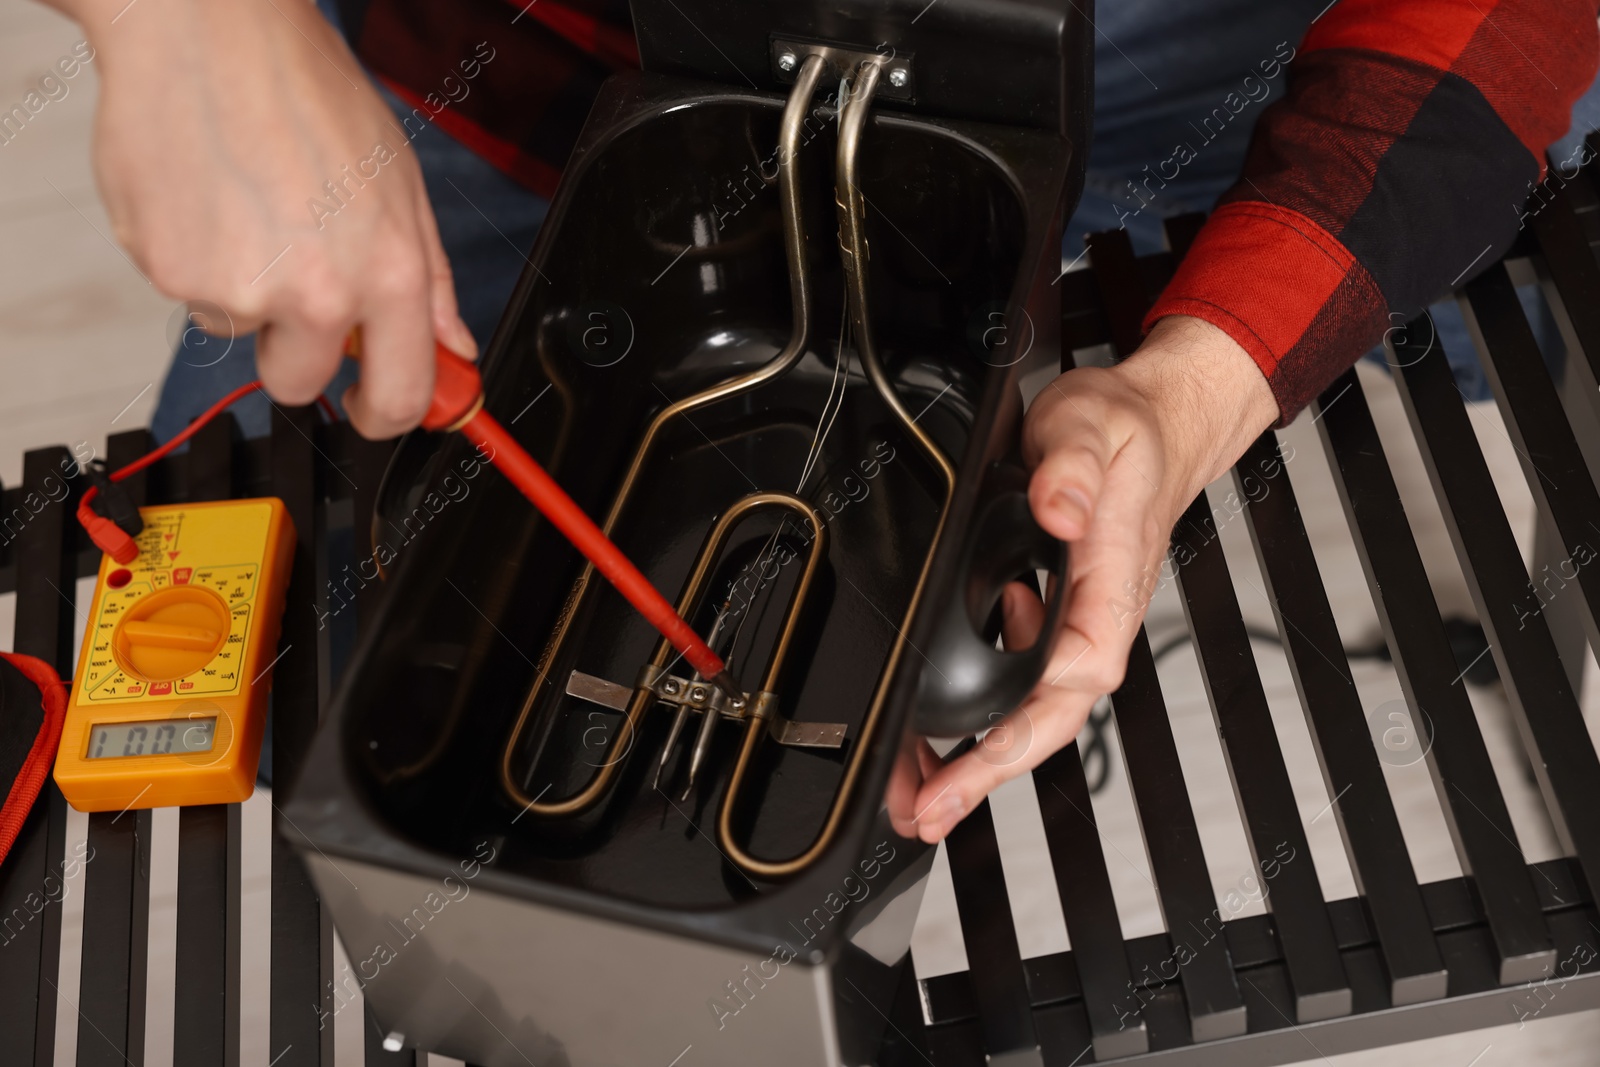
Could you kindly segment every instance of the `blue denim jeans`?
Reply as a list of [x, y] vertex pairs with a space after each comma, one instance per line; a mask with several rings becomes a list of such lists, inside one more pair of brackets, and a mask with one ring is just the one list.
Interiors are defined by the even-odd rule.
[[[1161, 248], [1161, 217], [1209, 209], [1238, 176], [1255, 121], [1267, 106], [1282, 95], [1298, 42], [1328, 0], [1212, 0], [1176, 5], [1167, 0], [1121, 0], [1102, 4], [1096, 14], [1095, 128], [1084, 195], [1066, 230], [1064, 262], [1081, 254], [1084, 233], [1125, 226], [1140, 253]], [[481, 345], [488, 341], [549, 206], [431, 124], [412, 140], [453, 268], [463, 316]], [[253, 337], [239, 337], [220, 359], [221, 344], [192, 331], [177, 352], [163, 387], [152, 427], [159, 439], [167, 439], [224, 392], [255, 377]], [[1453, 300], [1433, 306], [1441, 340], [1464, 393], [1475, 400], [1488, 397], [1488, 387]], [[1559, 343], [1541, 298], [1531, 289], [1522, 294], [1549, 360], [1560, 360]], [[252, 397], [235, 408], [247, 437], [266, 432], [268, 411], [264, 398]], [[1600, 127], [1600, 95], [1593, 87], [1574, 109], [1574, 131]], [[1151, 176], [1169, 172], [1176, 144], [1193, 145], [1195, 154], [1172, 179]], [[1232, 92], [1246, 102], [1224, 126], [1210, 118]], [[1572, 153], [1580, 137], [1571, 133], [1552, 150], [1560, 160]], [[328, 393], [336, 399], [355, 372], [348, 365]], [[400, 114], [410, 111], [386, 93], [386, 99]]]

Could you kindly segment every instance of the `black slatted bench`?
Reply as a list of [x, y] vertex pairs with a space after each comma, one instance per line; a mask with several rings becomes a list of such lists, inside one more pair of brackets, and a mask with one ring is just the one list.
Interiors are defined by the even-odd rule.
[[[1268, 914], [1222, 921], [1148, 637], [1139, 635], [1113, 711], [1159, 905], [1167, 933], [1124, 938], [1076, 744], [1033, 772], [1071, 951], [1024, 959], [1009, 905], [993, 818], [985, 803], [948, 840], [967, 970], [919, 981], [906, 966], [879, 1061], [882, 1067], [962, 1067], [1009, 1062], [1067, 1067], [1132, 1057], [1183, 1065], [1281, 1064], [1517, 1020], [1519, 1006], [1542, 1017], [1600, 1007], [1600, 928], [1592, 888], [1600, 877], [1600, 764], [1578, 705], [1588, 644], [1600, 647], [1600, 568], [1578, 568], [1572, 592], [1530, 611], [1530, 579], [1451, 374], [1421, 328], [1392, 333], [1396, 382], [1564, 856], [1532, 865], [1524, 860], [1392, 474], [1355, 372], [1347, 373], [1314, 404], [1314, 417], [1408, 704], [1428, 709], [1436, 786], [1466, 877], [1418, 885], [1294, 492], [1287, 480], [1245, 507], [1246, 520], [1360, 896], [1326, 901], [1310, 864], [1285, 864], [1273, 880]], [[1464, 307], [1538, 510], [1539, 571], [1600, 540], [1600, 496], [1593, 473], [1600, 437], [1600, 202], [1592, 169], [1556, 187], [1511, 253], [1463, 288]], [[267, 438], [242, 442], [227, 415], [204, 429], [188, 452], [165, 459], [129, 483], [145, 504], [270, 495], [283, 498], [301, 535], [276, 673], [272, 759], [278, 782], [291, 782], [356, 628], [367, 625], [380, 592], [365, 593], [333, 627], [304, 610], [331, 576], [370, 550], [370, 516], [390, 445], [370, 443], [305, 409], [277, 409]], [[1176, 580], [1249, 840], [1259, 862], [1282, 846], [1309, 851], [1228, 565], [1202, 500], [1179, 523]], [[83, 869], [84, 957], [77, 1000], [79, 1065], [142, 1064], [146, 1024], [151, 812], [88, 817], [94, 860]], [[241, 827], [239, 806], [183, 808], [179, 814], [175, 1055], [177, 1067], [238, 1063]], [[271, 1030], [272, 1067], [333, 1064], [333, 1027], [318, 1024], [335, 1000], [332, 929], [278, 813], [271, 853]], [[94, 574], [99, 558], [73, 519], [74, 496], [34, 513], [0, 544], [0, 590], [16, 594], [16, 648], [72, 674], [77, 580]], [[1199, 218], [1170, 220], [1167, 252], [1136, 258], [1124, 232], [1092, 236], [1087, 268], [1060, 279], [1063, 349], [1069, 359], [1136, 347], [1140, 317], [1195, 234]], [[53, 1064], [62, 908], [48, 906], [0, 946], [0, 1032], [6, 1063]], [[65, 859], [66, 803], [50, 784], [0, 875], [0, 921], [20, 909]], [[1559, 380], [1547, 372], [1513, 286], [1535, 278], [1551, 300], [1569, 352]], [[22, 484], [3, 489], [3, 515], [46, 490], [69, 451], [49, 447], [26, 453]], [[368, 1064], [425, 1064], [417, 1052], [385, 1052], [378, 1028], [366, 1019]], [[1269, 432], [1241, 460], [1235, 483], [1277, 461], [1278, 440]], [[149, 450], [148, 433], [130, 430], [106, 442], [113, 467]]]

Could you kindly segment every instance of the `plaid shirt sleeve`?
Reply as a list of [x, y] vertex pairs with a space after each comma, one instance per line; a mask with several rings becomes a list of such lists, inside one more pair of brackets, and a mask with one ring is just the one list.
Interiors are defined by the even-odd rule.
[[611, 72], [639, 65], [627, 0], [337, 0], [344, 31], [361, 61], [413, 110], [401, 118], [396, 137], [414, 138], [427, 124], [434, 124], [534, 192], [547, 197], [553, 192], [601, 83]]
[[1262, 114], [1239, 182], [1223, 198], [1145, 321], [1146, 330], [1164, 315], [1201, 317], [1229, 334], [1252, 356], [1272, 387], [1285, 423], [1397, 323], [1403, 323], [1507, 251], [1518, 231], [1523, 202], [1543, 175], [1545, 149], [1567, 131], [1571, 106], [1594, 77], [1600, 53], [1595, 0], [1339, 0], [1309, 31], [1293, 64], [1287, 95]]

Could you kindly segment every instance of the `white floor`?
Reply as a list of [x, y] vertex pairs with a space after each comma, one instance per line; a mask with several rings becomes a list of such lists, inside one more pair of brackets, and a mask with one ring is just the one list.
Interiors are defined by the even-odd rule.
[[[178, 305], [156, 293], [116, 247], [93, 184], [88, 151], [97, 74], [92, 63], [9, 143], [0, 143], [0, 404], [0, 483], [16, 484], [24, 448], [84, 441], [102, 449], [106, 433], [146, 424], [168, 359], [168, 322]], [[1161, 676], [1218, 895], [1236, 887], [1253, 870], [1193, 655], [1183, 649], [1162, 662]], [[1506, 1025], [1385, 1050], [1324, 1059], [1341, 1067], [1499, 1067], [1519, 1064], [1590, 1065], [1600, 1044], [1600, 1014], [1584, 1013]], [[1297, 453], [1289, 469], [1346, 644], [1369, 643], [1379, 628], [1313, 426], [1303, 418], [1287, 434]], [[1008, 882], [1025, 957], [1068, 948], [1030, 780], [1001, 789], [994, 802]], [[1259, 643], [1256, 652], [1324, 890], [1330, 898], [1350, 896], [1355, 890], [1333, 820], [1319, 816], [1328, 802], [1283, 655]], [[1471, 614], [1471, 604], [1392, 386], [1381, 372], [1362, 374], [1441, 607], [1448, 614]], [[266, 973], [270, 797], [260, 793], [246, 805], [243, 1065], [268, 1065]], [[170, 1064], [177, 819], [171, 810], [157, 812], [153, 867], [147, 1064]], [[1141, 936], [1162, 928], [1118, 752], [1109, 789], [1094, 801], [1126, 936]], [[58, 57], [68, 54], [81, 36], [73, 24], [30, 0], [0, 0], [0, 111], [20, 102]], [[1473, 689], [1472, 697], [1506, 792], [1522, 848], [1531, 862], [1559, 854], [1543, 806], [1519, 767], [1522, 757], [1501, 695]], [[1420, 765], [1390, 770], [1389, 779], [1418, 875], [1424, 881], [1460, 875], [1427, 772]], [[965, 967], [947, 870], [940, 857], [915, 939], [917, 970], [924, 977]], [[1533, 509], [1509, 442], [1492, 406], [1472, 412], [1502, 496], [1526, 548]], [[76, 1047], [81, 893], [68, 892], [65, 907], [57, 1065], [72, 1064]], [[1241, 603], [1251, 623], [1273, 627], [1244, 524], [1234, 521], [1222, 530]], [[1352, 667], [1369, 708], [1400, 696], [1392, 669], [1364, 662]], [[361, 1063], [360, 1014], [352, 1009], [336, 1017], [340, 1064]], [[1169, 589], [1152, 606], [1153, 640], [1182, 630], [1182, 612]], [[11, 648], [14, 596], [0, 597], [0, 648]], [[1589, 684], [1586, 709], [1594, 733], [1596, 684]], [[76, 814], [68, 832], [81, 838], [86, 820]], [[457, 1062], [435, 1056], [431, 1067]]]

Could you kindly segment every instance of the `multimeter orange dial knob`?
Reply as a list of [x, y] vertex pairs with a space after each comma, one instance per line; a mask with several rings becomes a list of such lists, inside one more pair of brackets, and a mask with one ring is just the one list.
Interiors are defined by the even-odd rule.
[[180, 586], [160, 590], [140, 599], [117, 625], [112, 638], [112, 652], [119, 666], [131, 676], [153, 682], [171, 681], [196, 672], [205, 667], [222, 647], [229, 633], [229, 608], [213, 590], [196, 586]]

